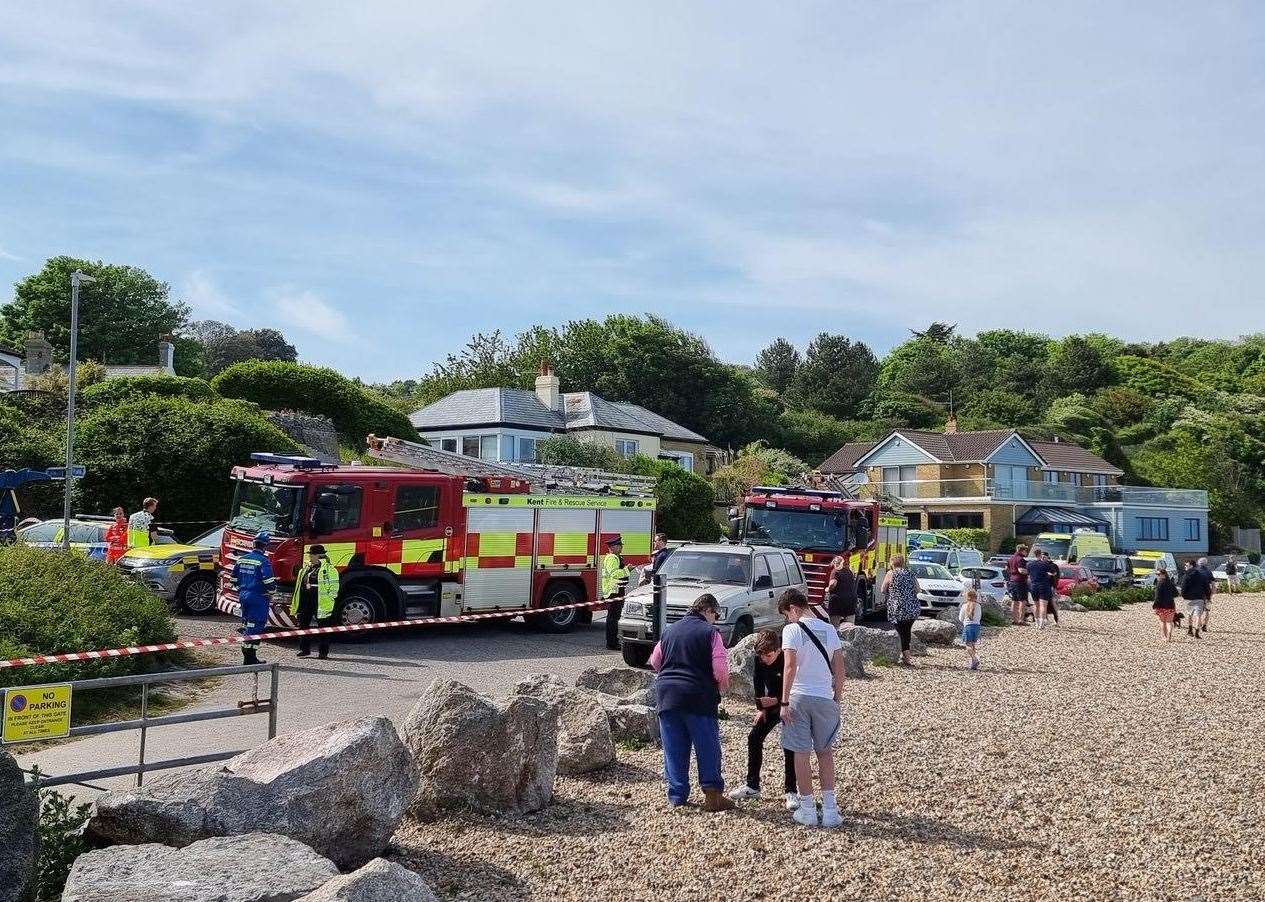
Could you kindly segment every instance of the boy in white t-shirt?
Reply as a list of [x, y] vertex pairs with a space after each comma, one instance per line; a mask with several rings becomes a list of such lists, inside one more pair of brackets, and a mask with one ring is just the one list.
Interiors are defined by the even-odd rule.
[[782, 746], [794, 754], [799, 806], [793, 816], [795, 821], [806, 826], [817, 826], [818, 818], [813, 792], [811, 758], [816, 752], [822, 791], [821, 827], [838, 827], [841, 823], [834, 787], [835, 775], [833, 753], [840, 727], [840, 702], [846, 674], [839, 635], [829, 623], [813, 615], [806, 596], [797, 589], [788, 589], [779, 600], [778, 610], [789, 620], [783, 630], [782, 643], [785, 662], [782, 698]]

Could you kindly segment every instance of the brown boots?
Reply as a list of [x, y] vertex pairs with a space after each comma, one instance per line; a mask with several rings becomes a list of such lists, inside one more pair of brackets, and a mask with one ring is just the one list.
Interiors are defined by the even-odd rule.
[[703, 810], [709, 812], [718, 812], [732, 810], [736, 808], [736, 803], [725, 796], [720, 790], [708, 788], [704, 788], [703, 791], [705, 798], [703, 806]]

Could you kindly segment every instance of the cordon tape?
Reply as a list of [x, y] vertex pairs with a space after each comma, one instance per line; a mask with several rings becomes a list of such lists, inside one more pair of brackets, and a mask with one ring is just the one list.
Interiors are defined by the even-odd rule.
[[521, 616], [530, 616], [568, 609], [601, 607], [608, 605], [608, 600], [584, 602], [526, 610], [502, 611], [360, 624], [266, 632], [255, 636], [244, 635], [179, 641], [167, 643], [100, 650], [65, 653], [0, 660], [0, 669], [98, 660], [215, 646], [237, 644], [248, 641], [263, 641], [329, 634], [354, 633], [396, 628], [467, 622]]

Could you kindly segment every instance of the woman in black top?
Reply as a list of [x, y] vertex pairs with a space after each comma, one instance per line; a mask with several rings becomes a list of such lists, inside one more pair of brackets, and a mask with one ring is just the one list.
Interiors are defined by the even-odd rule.
[[1170, 578], [1166, 568], [1158, 567], [1156, 571], [1155, 598], [1153, 604], [1153, 609], [1161, 623], [1161, 636], [1166, 641], [1170, 641], [1176, 606], [1175, 602], [1178, 590], [1176, 582]]
[[833, 626], [838, 627], [840, 623], [854, 619], [857, 611], [857, 586], [856, 577], [843, 556], [836, 556], [831, 563], [826, 591], [827, 609], [830, 621]]

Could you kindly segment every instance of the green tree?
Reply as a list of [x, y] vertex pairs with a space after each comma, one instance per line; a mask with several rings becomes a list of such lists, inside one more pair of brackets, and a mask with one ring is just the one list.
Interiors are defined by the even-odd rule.
[[949, 324], [937, 321], [932, 323], [925, 329], [921, 331], [910, 329], [911, 334], [917, 339], [922, 339], [939, 343], [947, 343], [955, 337], [957, 324]]
[[975, 394], [963, 408], [960, 427], [966, 429], [1012, 428], [1033, 424], [1037, 419], [1035, 407], [1029, 398], [1016, 393], [999, 389], [989, 389]]
[[854, 342], [844, 335], [833, 335], [822, 332], [810, 343], [803, 363], [796, 373], [789, 392], [792, 403], [798, 407], [810, 407], [841, 419], [848, 419], [856, 416], [862, 404], [874, 390], [879, 370], [879, 364], [870, 348], [861, 341]]
[[294, 363], [297, 359], [297, 349], [287, 341], [282, 333], [270, 328], [239, 330], [227, 324], [211, 320], [194, 323], [190, 330], [190, 335], [200, 346], [204, 370], [207, 376], [213, 376], [235, 363], [248, 360], [272, 360]]
[[813, 410], [785, 410], [778, 420], [778, 444], [796, 457], [817, 465], [836, 452], [842, 445], [858, 439], [863, 424], [853, 421], [843, 421]]
[[1052, 389], [1057, 394], [1068, 394], [1074, 392], [1089, 394], [1116, 381], [1116, 375], [1098, 345], [1083, 337], [1074, 335], [1066, 338], [1056, 344], [1050, 356], [1047, 372], [1047, 378]]
[[957, 394], [960, 385], [961, 371], [959, 355], [954, 345], [924, 337], [911, 339], [894, 348], [882, 362], [877, 379], [877, 392], [887, 395], [910, 395], [946, 401], [951, 393]]
[[755, 371], [757, 377], [763, 384], [779, 394], [784, 394], [791, 385], [801, 364], [801, 358], [797, 349], [787, 339], [779, 337], [759, 353], [756, 360]]
[[538, 442], [536, 448], [538, 462], [544, 464], [590, 468], [613, 472], [619, 470], [625, 464], [625, 460], [609, 447], [590, 442], [582, 442], [571, 436], [559, 435]]
[[70, 274], [78, 268], [97, 280], [81, 287], [78, 357], [116, 364], [153, 361], [159, 337], [179, 332], [188, 324], [188, 306], [169, 297], [169, 286], [139, 268], [60, 256], [49, 259], [41, 271], [16, 283], [13, 301], [0, 308], [0, 338], [19, 344], [29, 331], [42, 331], [62, 361], [68, 356], [71, 293]]

